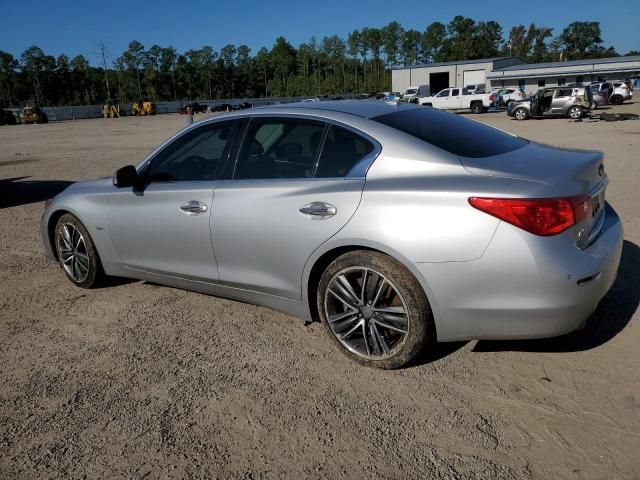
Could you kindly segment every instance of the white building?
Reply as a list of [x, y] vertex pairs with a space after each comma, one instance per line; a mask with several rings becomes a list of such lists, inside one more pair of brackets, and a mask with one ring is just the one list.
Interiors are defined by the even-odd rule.
[[468, 85], [484, 83], [487, 89], [498, 86], [508, 86], [519, 87], [529, 94], [544, 86], [555, 86], [570, 83], [588, 83], [607, 80], [619, 80], [640, 75], [640, 56], [628, 56], [598, 59], [529, 64], [518, 57], [501, 57], [475, 60], [415, 65], [407, 67], [396, 67], [392, 69], [392, 90], [403, 93], [409, 86], [429, 85], [434, 93], [448, 87], [464, 87]]

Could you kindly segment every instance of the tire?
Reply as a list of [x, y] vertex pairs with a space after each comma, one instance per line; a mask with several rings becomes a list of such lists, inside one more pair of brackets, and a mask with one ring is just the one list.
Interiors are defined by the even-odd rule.
[[610, 103], [614, 105], [620, 105], [622, 104], [624, 99], [623, 98], [621, 95], [617, 94], [614, 94], [610, 99]]
[[483, 112], [483, 106], [481, 102], [475, 102], [470, 105], [471, 112], [475, 114], [479, 114]]
[[[417, 280], [399, 261], [379, 252], [360, 250], [341, 255], [328, 266], [320, 280], [316, 296], [318, 310], [322, 322], [331, 339], [344, 354], [363, 365], [384, 369], [393, 369], [406, 366], [428, 345], [436, 341], [436, 337], [432, 314], [426, 295]], [[341, 280], [346, 280], [351, 287], [351, 294], [347, 290]], [[338, 294], [349, 301], [350, 305], [339, 299]], [[362, 287], [363, 283], [368, 287], [364, 292]]]
[[584, 114], [584, 113], [581, 107], [575, 106], [573, 106], [569, 108], [567, 112], [567, 116], [572, 119], [581, 119]]
[[520, 121], [528, 119], [529, 117], [528, 111], [524, 108], [523, 107], [519, 107], [518, 109], [517, 107], [513, 113], [513, 117], [517, 120]]
[[88, 232], [82, 223], [73, 214], [64, 214], [58, 221], [55, 228], [55, 246], [58, 260], [68, 279], [76, 286], [89, 289], [98, 285], [105, 275], [95, 246]]

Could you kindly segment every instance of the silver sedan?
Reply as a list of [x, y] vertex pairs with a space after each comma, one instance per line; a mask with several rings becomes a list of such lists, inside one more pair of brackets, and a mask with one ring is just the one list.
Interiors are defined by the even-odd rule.
[[561, 149], [534, 143], [450, 113], [404, 104], [389, 106], [382, 102], [344, 101], [285, 105], [219, 115], [185, 128], [135, 166], [124, 166], [111, 178], [76, 183], [47, 203], [40, 227], [48, 257], [57, 260], [68, 278], [80, 288], [95, 287], [104, 275], [134, 278], [263, 305], [312, 321], [320, 319], [338, 348], [352, 358], [370, 366], [392, 369], [406, 364], [431, 343], [475, 339], [515, 339], [557, 336], [574, 330], [588, 318], [614, 281], [621, 255], [623, 231], [619, 217], [605, 201], [607, 181], [601, 152]]

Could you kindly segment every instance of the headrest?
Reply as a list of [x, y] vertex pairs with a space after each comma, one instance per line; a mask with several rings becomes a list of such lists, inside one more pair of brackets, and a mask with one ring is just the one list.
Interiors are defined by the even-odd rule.
[[261, 143], [255, 139], [253, 139], [250, 146], [248, 155], [250, 156], [254, 156], [261, 155], [264, 153], [264, 149]]

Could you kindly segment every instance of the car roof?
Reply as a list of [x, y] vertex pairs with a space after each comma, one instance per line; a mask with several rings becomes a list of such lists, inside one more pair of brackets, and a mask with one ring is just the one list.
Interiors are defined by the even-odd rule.
[[400, 103], [397, 105], [390, 105], [385, 102], [376, 100], [345, 100], [341, 101], [330, 101], [289, 103], [255, 108], [253, 110], [262, 113], [284, 113], [285, 109], [289, 113], [320, 113], [323, 111], [344, 113], [359, 116], [365, 118], [370, 118], [403, 110], [422, 108], [417, 106], [404, 103]]

